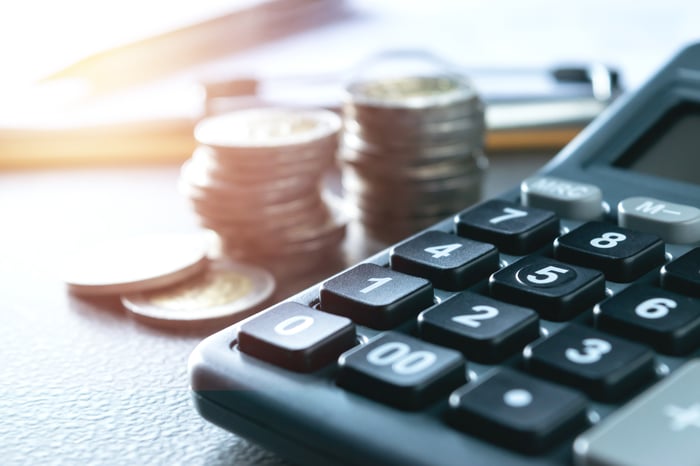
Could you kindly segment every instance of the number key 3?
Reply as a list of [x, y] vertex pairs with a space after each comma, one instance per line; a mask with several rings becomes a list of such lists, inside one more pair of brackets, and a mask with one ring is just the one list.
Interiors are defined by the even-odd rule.
[[653, 353], [647, 347], [618, 338], [581, 325], [571, 324], [549, 338], [534, 344], [525, 351], [525, 363], [527, 368], [534, 373], [584, 390], [593, 398], [606, 401], [618, 400], [639, 387], [654, 376], [654, 366]]

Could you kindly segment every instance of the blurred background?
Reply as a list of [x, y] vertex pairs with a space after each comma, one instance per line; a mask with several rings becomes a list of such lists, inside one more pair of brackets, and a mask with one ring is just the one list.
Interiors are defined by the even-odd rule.
[[[476, 82], [478, 90], [491, 102], [508, 98], [550, 98], [573, 88], [552, 80], [549, 71], [564, 67], [586, 71], [596, 64], [618, 72], [620, 89], [633, 90], [678, 49], [699, 36], [695, 20], [700, 12], [698, 2], [672, 0], [662, 3], [650, 1], [604, 0], [560, 2], [550, 0], [514, 1], [398, 1], [242, 0], [89, 2], [81, 0], [51, 1], [32, 0], [4, 3], [0, 8], [0, 167], [185, 160], [192, 149], [191, 127], [206, 109], [206, 88], [210, 98], [253, 93], [273, 102], [333, 106], [343, 83], [371, 56], [389, 50], [427, 51], [457, 66]], [[545, 125], [568, 126], [556, 136], [534, 138], [535, 145], [557, 148], [601, 109], [591, 105], [544, 117]], [[543, 119], [528, 111], [514, 121], [488, 120], [492, 129], [542, 127]], [[491, 140], [497, 147], [518, 150], [533, 145], [533, 138]], [[233, 105], [247, 105], [240, 98]]]

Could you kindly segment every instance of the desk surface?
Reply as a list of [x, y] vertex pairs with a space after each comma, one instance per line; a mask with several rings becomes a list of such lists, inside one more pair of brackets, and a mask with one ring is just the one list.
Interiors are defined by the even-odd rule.
[[[130, 318], [117, 299], [84, 299], [69, 295], [55, 271], [70, 256], [65, 253], [73, 246], [91, 238], [116, 237], [126, 234], [197, 231], [196, 219], [176, 190], [177, 166], [0, 173], [0, 209], [3, 224], [0, 247], [0, 288], [2, 295], [0, 338], [0, 457], [3, 464], [91, 463], [108, 464], [280, 464], [278, 457], [201, 419], [191, 405], [186, 360], [197, 342], [216, 329], [176, 331], [152, 327]], [[491, 195], [510, 187], [547, 160], [547, 155], [515, 156], [493, 155], [485, 195]], [[276, 294], [279, 299], [326, 277], [322, 275], [304, 277], [303, 283], [281, 283]], [[361, 234], [353, 228], [343, 247], [357, 252], [367, 247]]]

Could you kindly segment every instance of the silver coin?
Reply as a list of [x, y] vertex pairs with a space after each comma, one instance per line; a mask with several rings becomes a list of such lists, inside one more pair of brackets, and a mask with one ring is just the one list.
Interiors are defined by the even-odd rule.
[[395, 160], [408, 160], [445, 159], [462, 156], [480, 149], [482, 145], [482, 140], [472, 141], [463, 141], [441, 145], [438, 144], [421, 146], [419, 145], [400, 148], [396, 147], [387, 147], [380, 144], [369, 142], [352, 133], [345, 133], [342, 137], [342, 148], [340, 153], [344, 154], [348, 151], [356, 152], [367, 156]]
[[178, 284], [165, 288], [137, 293], [124, 294], [121, 298], [123, 306], [137, 316], [163, 321], [185, 323], [223, 319], [232, 319], [239, 320], [248, 315], [271, 296], [275, 288], [275, 279], [269, 272], [261, 268], [241, 263], [213, 261], [204, 273]]
[[372, 80], [354, 82], [348, 86], [344, 100], [351, 103], [356, 108], [369, 108], [379, 110], [397, 108], [416, 110], [421, 112], [436, 107], [443, 107], [478, 101], [478, 97], [472, 85], [462, 77], [450, 75], [442, 76], [412, 76], [393, 78], [380, 78]]
[[152, 289], [170, 285], [189, 278], [200, 273], [207, 265], [208, 240], [205, 234], [153, 234], [101, 242], [83, 248], [72, 255], [62, 276], [70, 292], [83, 295], [114, 295]]
[[347, 121], [343, 133], [345, 137], [352, 135], [370, 145], [380, 147], [384, 150], [393, 149], [398, 151], [407, 148], [428, 150], [433, 146], [441, 146], [453, 144], [468, 143], [473, 146], [482, 147], [486, 126], [482, 123], [476, 123], [469, 128], [457, 129], [447, 132], [429, 132], [418, 126], [410, 130], [402, 128], [390, 128], [362, 126], [357, 121]]
[[267, 108], [248, 109], [205, 118], [196, 125], [194, 133], [197, 141], [201, 144], [213, 147], [230, 148], [234, 147], [249, 148], [268, 148], [291, 147], [303, 145], [326, 138], [330, 138], [337, 134], [341, 126], [340, 117], [335, 113], [325, 110], [307, 110], [271, 107]]

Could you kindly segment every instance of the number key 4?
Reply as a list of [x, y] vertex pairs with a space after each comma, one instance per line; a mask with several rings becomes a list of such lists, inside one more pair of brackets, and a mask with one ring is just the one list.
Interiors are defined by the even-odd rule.
[[493, 245], [475, 241], [438, 231], [428, 231], [405, 242], [396, 246], [391, 252], [390, 261], [392, 269], [425, 278], [431, 281], [435, 287], [455, 291], [463, 289], [479, 280], [483, 279], [498, 268], [498, 251]]

